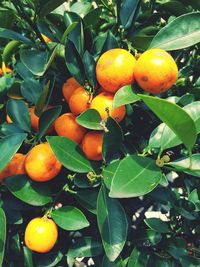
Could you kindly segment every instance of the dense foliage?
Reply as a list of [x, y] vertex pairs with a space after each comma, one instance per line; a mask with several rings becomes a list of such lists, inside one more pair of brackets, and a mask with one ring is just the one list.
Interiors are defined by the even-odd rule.
[[[200, 266], [200, 213], [200, 149], [199, 145], [200, 121], [200, 27], [200, 2], [195, 0], [112, 0], [80, 1], [42, 0], [4, 1], [0, 0], [0, 45], [2, 70], [8, 67], [13, 71], [0, 76], [0, 171], [4, 168], [16, 152], [26, 153], [38, 143], [48, 141], [54, 153], [64, 167], [56, 178], [48, 182], [34, 182], [26, 175], [17, 175], [5, 179], [0, 188], [1, 195], [0, 204], [0, 265], [5, 267], [18, 266], [36, 267], [53, 266], [85, 266], [91, 257], [95, 266], [104, 267], [181, 266], [185, 267]], [[179, 70], [179, 76], [175, 85], [167, 92], [155, 96], [145, 92], [136, 84], [122, 87], [115, 95], [114, 106], [126, 105], [127, 115], [119, 124], [109, 116], [103, 127], [99, 113], [89, 109], [77, 117], [77, 122], [88, 129], [104, 131], [103, 140], [103, 161], [95, 162], [90, 161], [85, 157], [77, 143], [65, 137], [56, 136], [55, 132], [50, 135], [46, 134], [47, 129], [60, 114], [69, 111], [69, 107], [63, 99], [62, 86], [67, 79], [72, 76], [88, 91], [96, 93], [98, 87], [95, 69], [99, 56], [108, 50], [119, 47], [128, 50], [137, 57], [147, 49], [157, 47], [169, 51], [175, 60]], [[30, 251], [24, 244], [24, 232], [27, 224], [33, 217], [41, 217], [45, 214], [51, 217], [59, 227], [58, 240], [55, 247], [50, 252], [42, 254]], [[35, 112], [40, 117], [38, 131], [31, 128], [29, 112], [26, 102], [30, 106], [36, 106]], [[6, 122], [7, 113], [12, 120], [12, 124]], [[44, 35], [52, 41], [45, 41]], [[49, 104], [52, 108], [46, 109]]]

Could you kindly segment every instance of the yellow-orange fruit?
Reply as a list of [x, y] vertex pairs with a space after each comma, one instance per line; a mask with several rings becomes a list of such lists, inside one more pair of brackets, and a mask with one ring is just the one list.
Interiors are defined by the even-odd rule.
[[171, 88], [176, 81], [178, 77], [178, 69], [176, 63], [170, 54], [164, 50], [155, 48], [156, 49], [151, 49], [146, 51], [141, 55], [137, 61], [134, 72], [135, 78], [137, 82], [143, 90], [149, 92], [153, 94], [158, 94], [166, 91]]
[[71, 97], [75, 90], [79, 88], [80, 87], [82, 86], [76, 81], [74, 77], [70, 77], [72, 78], [67, 79], [67, 81], [63, 84], [62, 91], [64, 97], [67, 103], [68, 103]]
[[95, 131], [91, 131], [87, 133], [86, 134], [83, 139], [81, 145], [81, 147], [84, 153], [89, 160], [97, 161], [102, 160], [102, 149], [103, 137], [103, 133], [101, 132]]
[[76, 117], [71, 113], [66, 113], [64, 114], [63, 114], [55, 120], [54, 125], [55, 130], [58, 135], [60, 136], [64, 136], [78, 143], [80, 143], [82, 140], [87, 130], [76, 122]]
[[25, 168], [25, 161], [26, 155], [25, 155], [21, 153], [16, 153], [11, 160], [6, 166], [0, 173], [0, 180], [2, 180], [7, 177], [10, 176], [12, 176], [20, 174], [24, 174], [26, 173]]
[[74, 115], [78, 115], [89, 108], [90, 106], [91, 95], [82, 87], [79, 87], [79, 88], [75, 90], [71, 97], [69, 101], [69, 107], [71, 111]]
[[52, 42], [52, 40], [50, 38], [45, 35], [41, 33], [41, 34], [43, 38], [46, 43]]
[[58, 236], [58, 230], [56, 225], [53, 220], [45, 217], [40, 218], [38, 217], [31, 220], [26, 227], [25, 231], [25, 235], [24, 238], [25, 244], [30, 250], [41, 253], [45, 253], [50, 251], [54, 246], [57, 240]]
[[31, 149], [27, 155], [25, 162], [25, 168], [27, 173], [32, 180], [40, 182], [48, 181], [54, 178], [60, 171], [62, 166], [61, 164], [56, 158], [49, 144], [48, 143], [45, 143], [37, 145]]
[[108, 116], [108, 114], [113, 118], [119, 122], [124, 118], [126, 113], [126, 109], [125, 106], [121, 106], [114, 109], [113, 108], [113, 103], [114, 95], [110, 93], [106, 92], [103, 92], [98, 95], [92, 100], [90, 108], [96, 109], [100, 114], [102, 119], [105, 120]]
[[102, 87], [105, 90], [109, 92], [114, 93], [123, 86], [131, 84], [134, 82], [134, 72], [135, 68], [136, 60], [132, 54], [126, 50], [125, 49], [115, 48], [117, 49], [112, 49], [107, 51], [101, 55], [97, 63], [96, 69], [96, 73], [97, 79], [99, 83]]

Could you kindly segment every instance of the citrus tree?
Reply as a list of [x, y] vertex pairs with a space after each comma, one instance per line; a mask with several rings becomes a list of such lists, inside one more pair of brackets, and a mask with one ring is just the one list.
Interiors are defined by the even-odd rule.
[[1, 0], [0, 15], [0, 76], [0, 178], [1, 182], [0, 191], [0, 266], [51, 267], [55, 266], [144, 267], [178, 266], [187, 267], [200, 266], [199, 212], [200, 208], [200, 151], [198, 134], [200, 133], [200, 11], [200, 2], [195, 0], [98, 0], [94, 1], [30, 0]]

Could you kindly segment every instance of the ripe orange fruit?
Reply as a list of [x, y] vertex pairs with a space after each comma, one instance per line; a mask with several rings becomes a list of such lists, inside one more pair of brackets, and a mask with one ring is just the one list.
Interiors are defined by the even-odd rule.
[[43, 253], [49, 252], [54, 246], [57, 240], [58, 236], [58, 230], [56, 225], [53, 220], [46, 217], [45, 217], [40, 218], [38, 217], [31, 220], [26, 227], [25, 231], [25, 235], [24, 238], [26, 246], [31, 250], [36, 252]]
[[155, 48], [148, 50], [141, 55], [137, 61], [134, 72], [135, 78], [137, 82], [143, 90], [154, 94], [158, 94], [166, 91], [171, 88], [171, 87], [176, 81], [178, 77], [178, 69], [176, 63], [169, 53], [164, 50]]
[[64, 97], [67, 103], [68, 103], [71, 97], [71, 96], [77, 88], [78, 88], [82, 86], [73, 78], [75, 77], [70, 77], [72, 78], [67, 79], [67, 81], [63, 84], [62, 91]]
[[45, 35], [41, 33], [41, 34], [43, 38], [46, 43], [52, 42], [52, 40], [50, 38]]
[[135, 68], [136, 60], [132, 54], [124, 49], [116, 48], [117, 49], [113, 49], [109, 50], [101, 55], [97, 63], [96, 70], [97, 79], [99, 83], [102, 87], [105, 90], [109, 92], [114, 93], [123, 86], [131, 84], [134, 82], [134, 72]]
[[108, 112], [110, 116], [115, 119], [119, 122], [124, 118], [126, 113], [126, 109], [125, 106], [121, 106], [116, 108], [117, 109], [113, 109], [113, 103], [114, 95], [110, 93], [106, 92], [103, 92], [98, 95], [92, 100], [90, 108], [96, 109], [100, 114], [103, 120], [105, 120], [108, 116]]
[[25, 168], [25, 161], [26, 155], [25, 155], [21, 153], [16, 153], [11, 160], [6, 166], [0, 173], [0, 180], [2, 180], [7, 177], [10, 176], [12, 176], [20, 174], [24, 174], [26, 173]]
[[25, 162], [25, 168], [27, 173], [32, 180], [40, 182], [48, 181], [54, 178], [60, 171], [62, 166], [61, 164], [56, 158], [49, 144], [47, 142], [42, 144], [37, 145], [31, 149], [27, 155]]
[[97, 161], [102, 160], [102, 148], [103, 138], [103, 134], [102, 132], [94, 131], [89, 131], [84, 137], [81, 144], [81, 147], [84, 153], [89, 160]]
[[57, 134], [57, 135], [62, 136], [64, 136], [78, 143], [80, 143], [82, 140], [87, 130], [76, 122], [76, 117], [71, 113], [66, 113], [64, 114], [63, 114], [55, 120], [54, 127]]
[[71, 97], [69, 101], [69, 107], [71, 111], [74, 115], [77, 115], [81, 113], [90, 107], [90, 105], [91, 95], [82, 87], [77, 88], [71, 96]]

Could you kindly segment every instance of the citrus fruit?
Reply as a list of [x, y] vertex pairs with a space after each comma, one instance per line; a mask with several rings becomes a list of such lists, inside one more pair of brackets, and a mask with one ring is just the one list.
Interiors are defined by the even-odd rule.
[[8, 67], [3, 67], [5, 68], [0, 68], [0, 76], [1, 76], [6, 73], [12, 73], [12, 70]]
[[114, 95], [110, 93], [106, 92], [103, 92], [99, 94], [92, 100], [90, 108], [95, 109], [100, 113], [102, 119], [105, 120], [108, 116], [108, 114], [119, 122], [124, 118], [126, 113], [126, 109], [125, 106], [121, 106], [114, 109], [113, 108], [113, 103]]
[[36, 252], [43, 253], [49, 252], [54, 246], [57, 240], [58, 236], [58, 232], [57, 227], [53, 220], [46, 217], [45, 217], [40, 218], [38, 217], [31, 220], [26, 227], [25, 231], [25, 235], [24, 238], [26, 246], [31, 250]]
[[112, 49], [107, 51], [101, 55], [97, 63], [96, 70], [97, 79], [99, 83], [102, 87], [105, 90], [109, 92], [114, 93], [123, 86], [131, 84], [134, 82], [134, 72], [135, 68], [136, 60], [132, 54], [126, 50], [125, 49], [115, 48], [117, 49]]
[[166, 91], [171, 88], [176, 81], [178, 77], [178, 69], [176, 63], [170, 54], [164, 50], [155, 48], [148, 50], [141, 55], [137, 61], [134, 72], [135, 78], [137, 82], [143, 90], [149, 92], [153, 94], [158, 94]]
[[25, 168], [25, 161], [26, 155], [25, 155], [21, 153], [16, 153], [10, 161], [6, 166], [0, 173], [0, 180], [2, 180], [7, 177], [10, 176], [12, 176], [20, 174], [24, 174], [26, 173]]
[[45, 35], [41, 33], [41, 35], [46, 43], [52, 42], [52, 40], [48, 37]]
[[25, 162], [25, 168], [27, 173], [32, 180], [40, 182], [48, 181], [54, 178], [60, 171], [62, 166], [61, 164], [56, 158], [49, 144], [47, 143], [48, 142], [37, 145], [31, 149], [27, 155]]
[[63, 114], [55, 120], [54, 125], [55, 130], [58, 136], [64, 136], [78, 143], [80, 143], [82, 140], [87, 130], [76, 122], [76, 117], [71, 113], [67, 113]]
[[67, 80], [63, 85], [62, 90], [62, 92], [64, 97], [67, 103], [68, 103], [71, 97], [71, 96], [76, 89], [82, 86], [72, 77], [68, 79]]
[[77, 115], [88, 109], [90, 106], [91, 95], [82, 87], [77, 88], [71, 96], [71, 97], [69, 101], [69, 107], [71, 111], [74, 115]]
[[91, 131], [87, 133], [86, 134], [83, 139], [81, 145], [81, 147], [84, 153], [89, 160], [97, 161], [102, 160], [102, 148], [103, 138], [103, 134], [104, 133], [95, 131]]

